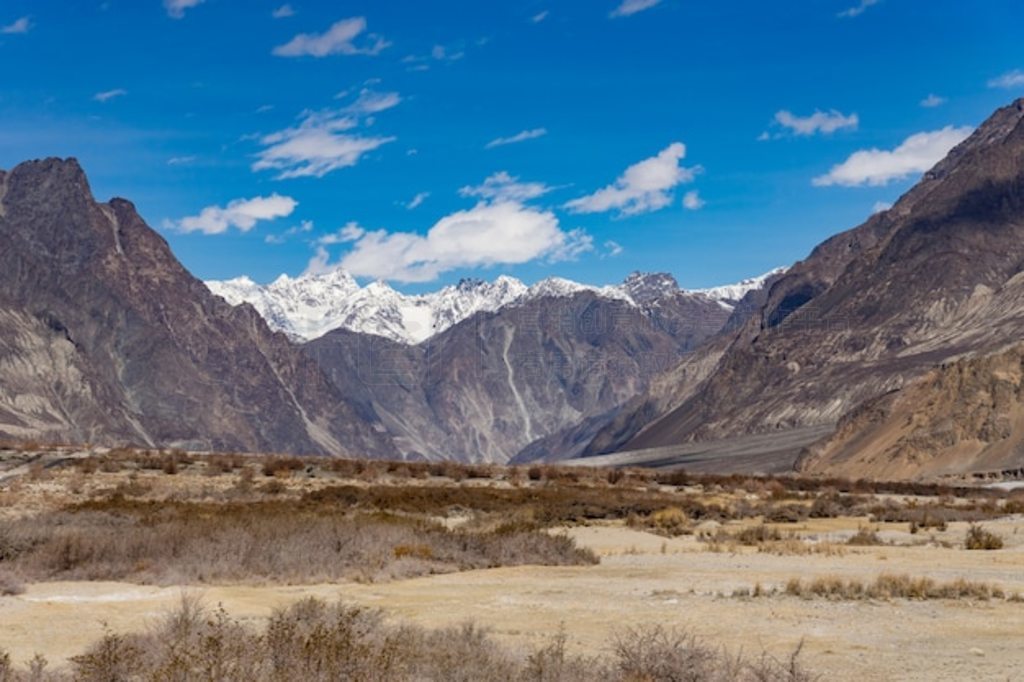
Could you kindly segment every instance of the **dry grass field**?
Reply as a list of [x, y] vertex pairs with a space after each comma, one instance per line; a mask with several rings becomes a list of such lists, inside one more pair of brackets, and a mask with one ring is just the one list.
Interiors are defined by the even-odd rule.
[[0, 679], [275, 679], [772, 680], [1008, 680], [1024, 667], [1024, 495], [1021, 491], [917, 484], [701, 475], [640, 470], [370, 462], [122, 450], [81, 452], [41, 447], [0, 453], [0, 651]]

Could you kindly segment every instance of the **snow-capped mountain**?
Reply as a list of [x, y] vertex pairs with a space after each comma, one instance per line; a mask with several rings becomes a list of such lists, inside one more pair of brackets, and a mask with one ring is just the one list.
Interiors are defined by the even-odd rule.
[[728, 307], [734, 307], [749, 291], [759, 289], [772, 277], [785, 273], [789, 269], [785, 267], [779, 267], [759, 276], [745, 279], [738, 283], [703, 289], [692, 290], [691, 293], [704, 294]]
[[585, 291], [604, 298], [621, 300], [638, 307], [649, 308], [667, 296], [692, 296], [710, 298], [729, 310], [749, 291], [761, 287], [770, 276], [786, 270], [781, 268], [736, 284], [702, 290], [684, 291], [672, 276], [665, 273], [633, 273], [620, 285], [592, 286], [561, 278], [548, 278], [530, 286], [512, 277], [500, 276], [492, 282], [469, 279], [427, 294], [405, 295], [380, 280], [361, 287], [352, 276], [340, 270], [292, 278], [284, 274], [268, 285], [260, 285], [245, 276], [229, 280], [205, 282], [211, 291], [234, 305], [250, 302], [272, 327], [298, 340], [311, 340], [337, 328], [378, 335], [407, 344], [419, 343], [482, 311], [495, 312], [507, 306], [543, 298], [568, 297]]
[[529, 289], [519, 280], [502, 276], [491, 282], [464, 280], [455, 285], [425, 295], [404, 295], [380, 280], [360, 288], [354, 278], [339, 269], [325, 274], [307, 275], [294, 278], [284, 275], [264, 287], [243, 276], [232, 280], [205, 282], [211, 291], [235, 305], [247, 302], [253, 305], [272, 327], [300, 340], [310, 340], [338, 328], [378, 335], [405, 343], [418, 343], [481, 311], [494, 311], [526, 295]]

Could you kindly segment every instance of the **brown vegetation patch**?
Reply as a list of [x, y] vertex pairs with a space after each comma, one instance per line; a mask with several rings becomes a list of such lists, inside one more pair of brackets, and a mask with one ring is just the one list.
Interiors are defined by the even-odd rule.
[[134, 502], [118, 498], [85, 504], [66, 510], [0, 523], [0, 567], [8, 566], [30, 579], [128, 580], [151, 583], [207, 583], [261, 580], [280, 582], [312, 582], [345, 579], [374, 580], [462, 570], [524, 564], [573, 565], [596, 563], [595, 555], [577, 547], [572, 539], [531, 529], [501, 527], [485, 532], [446, 529], [441, 523], [395, 514], [351, 511], [338, 504], [297, 504], [293, 502], [263, 502], [251, 504], [208, 504], [181, 502]]

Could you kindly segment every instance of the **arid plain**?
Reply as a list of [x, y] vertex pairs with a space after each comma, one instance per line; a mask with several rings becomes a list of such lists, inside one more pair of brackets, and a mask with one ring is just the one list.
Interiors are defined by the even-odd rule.
[[[389, 621], [440, 629], [470, 621], [488, 629], [496, 641], [524, 655], [564, 632], [569, 652], [597, 656], [613, 636], [632, 626], [680, 628], [729, 653], [787, 660], [799, 648], [801, 665], [822, 679], [1011, 680], [1024, 663], [1021, 639], [1024, 628], [1024, 500], [1014, 491], [920, 485], [674, 474], [664, 472], [536, 467], [513, 468], [349, 462], [115, 451], [86, 453], [8, 452], [0, 501], [0, 544], [7, 595], [0, 598], [0, 646], [18, 667], [41, 653], [55, 670], [67, 665], [107, 633], [144, 632], [173, 610], [187, 593], [247, 626], [258, 627], [276, 610], [309, 596], [379, 609]], [[291, 523], [276, 516], [280, 508], [301, 509], [317, 518], [384, 518], [387, 525], [430, 524], [413, 544], [366, 521], [355, 534], [373, 538], [373, 547], [349, 549], [348, 569], [324, 572], [317, 543], [308, 566], [273, 563], [274, 547], [259, 549], [270, 561], [234, 560], [233, 552], [257, 551], [243, 543], [220, 549], [237, 569], [227, 573], [191, 541], [176, 537], [168, 516], [146, 518], [149, 503], [180, 510], [195, 504], [211, 514], [222, 508], [229, 532], [245, 537], [254, 527], [232, 519], [231, 505], [245, 504], [253, 524]], [[457, 556], [443, 547], [448, 537], [507, 537], [515, 531], [521, 557], [464, 547]], [[82, 546], [94, 532], [100, 545], [109, 541], [100, 529], [124, 523], [117, 547], [134, 565], [120, 564]], [[64, 544], [56, 550], [25, 539], [39, 522]], [[970, 529], [1003, 547], [970, 551], [965, 545]], [[159, 545], [177, 547], [171, 555], [131, 535], [135, 523]], [[193, 523], [188, 533], [216, 537], [221, 527]], [[559, 546], [536, 545], [533, 535], [556, 536]], [[320, 543], [284, 528], [292, 542]]]

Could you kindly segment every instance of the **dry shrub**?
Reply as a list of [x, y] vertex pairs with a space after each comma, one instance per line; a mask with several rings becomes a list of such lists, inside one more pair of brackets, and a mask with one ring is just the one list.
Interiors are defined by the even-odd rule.
[[262, 472], [265, 476], [270, 477], [286, 478], [291, 476], [293, 472], [300, 471], [305, 468], [305, 464], [300, 458], [294, 457], [272, 457], [265, 460], [262, 467]]
[[84, 475], [90, 475], [95, 473], [99, 469], [99, 464], [96, 457], [88, 456], [75, 461], [75, 466], [80, 473]]
[[606, 478], [607, 483], [611, 485], [616, 485], [623, 481], [626, 477], [625, 471], [620, 468], [611, 468], [607, 471]]
[[806, 519], [808, 515], [808, 511], [807, 507], [797, 504], [776, 505], [768, 506], [763, 513], [765, 521], [773, 523], [797, 523]]
[[860, 527], [857, 532], [848, 539], [846, 544], [853, 546], [875, 546], [884, 544], [882, 540], [875, 530], [868, 528]]
[[781, 532], [777, 529], [762, 523], [754, 526], [749, 526], [738, 531], [733, 537], [740, 544], [748, 546], [756, 546], [763, 543], [773, 541], [778, 541], [783, 539]]
[[264, 494], [275, 496], [286, 492], [287, 486], [279, 479], [276, 478], [268, 482], [261, 486], [260, 485], [259, 491]]
[[983, 600], [1006, 598], [1006, 593], [999, 587], [989, 583], [971, 581], [961, 578], [948, 582], [938, 582], [928, 577], [913, 577], [906, 575], [882, 574], [870, 583], [854, 580], [847, 580], [834, 576], [819, 577], [807, 581], [795, 578], [788, 581], [784, 590], [786, 594], [806, 598], [818, 597], [836, 600], [893, 599], [927, 600], [934, 599], [960, 599]]
[[632, 515], [627, 518], [627, 525], [633, 528], [647, 531], [669, 537], [675, 537], [693, 532], [690, 520], [685, 511], [677, 507], [666, 507], [645, 516]]
[[758, 545], [758, 552], [763, 553], [784, 556], [800, 556], [818, 554], [826, 556], [845, 556], [847, 552], [844, 546], [829, 542], [809, 542], [796, 537], [792, 537], [778, 541], [766, 542]]
[[739, 656], [732, 656], [720, 649], [708, 645], [689, 632], [655, 625], [625, 630], [613, 640], [614, 659], [611, 679], [630, 681], [672, 682], [676, 681], [713, 682], [753, 681], [774, 682], [809, 682], [816, 678], [802, 668], [798, 660], [801, 644], [786, 663], [779, 662], [765, 654], [755, 661], [748, 661]]
[[[652, 626], [623, 631], [611, 641], [604, 655], [590, 659], [568, 653], [564, 632], [524, 656], [497, 644], [486, 631], [472, 624], [438, 630], [387, 624], [376, 610], [307, 598], [273, 614], [258, 632], [241, 624], [220, 609], [211, 613], [186, 597], [179, 608], [146, 634], [120, 635], [109, 632], [73, 661], [70, 670], [47, 675], [45, 679], [95, 681], [144, 680], [214, 680], [226, 682], [284, 682], [345, 680], [411, 682], [643, 682], [808, 682], [814, 678], [798, 662], [799, 647], [787, 661], [779, 662], [766, 655], [750, 661], [706, 644], [687, 632]], [[30, 671], [15, 671], [8, 655], [0, 651], [0, 682], [44, 679]]]
[[969, 528], [965, 540], [964, 547], [968, 550], [995, 550], [1002, 549], [1004, 545], [1003, 539], [999, 536], [987, 530], [981, 526], [972, 524]]
[[[489, 531], [449, 530], [437, 522], [384, 513], [348, 513], [332, 505], [317, 507], [286, 502], [234, 503], [144, 502], [115, 498], [84, 504], [72, 510], [13, 520], [0, 528], [0, 559], [32, 579], [128, 580], [171, 584], [267, 580], [278, 582], [311, 582], [350, 579], [370, 580], [511, 565], [587, 565], [598, 561], [592, 553], [576, 546], [571, 538], [530, 529], [502, 527]], [[400, 547], [421, 549], [395, 551]]]

